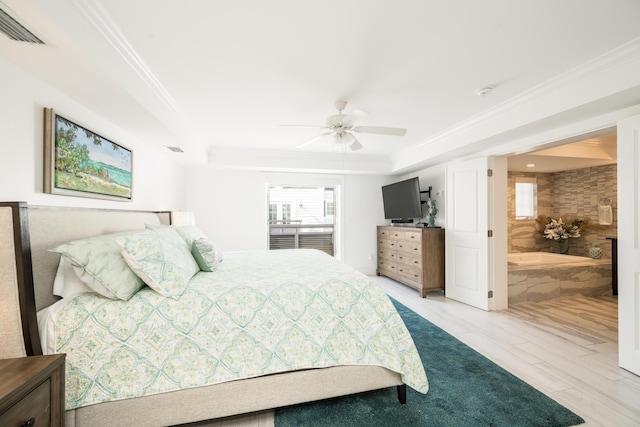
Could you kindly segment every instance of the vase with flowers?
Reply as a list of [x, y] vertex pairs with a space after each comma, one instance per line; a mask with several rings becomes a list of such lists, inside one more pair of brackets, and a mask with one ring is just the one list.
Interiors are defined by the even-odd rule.
[[567, 254], [569, 249], [569, 238], [577, 238], [581, 236], [580, 232], [580, 228], [582, 224], [582, 220], [577, 219], [564, 223], [561, 217], [557, 220], [549, 218], [549, 221], [545, 227], [544, 232], [545, 238], [553, 240], [559, 241], [560, 245], [560, 253]]

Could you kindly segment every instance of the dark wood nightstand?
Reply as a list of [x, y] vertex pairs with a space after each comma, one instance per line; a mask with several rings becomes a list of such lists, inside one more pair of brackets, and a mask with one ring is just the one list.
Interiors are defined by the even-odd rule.
[[55, 427], [64, 426], [65, 368], [65, 354], [38, 356], [8, 359], [0, 359], [0, 426], [13, 427]]

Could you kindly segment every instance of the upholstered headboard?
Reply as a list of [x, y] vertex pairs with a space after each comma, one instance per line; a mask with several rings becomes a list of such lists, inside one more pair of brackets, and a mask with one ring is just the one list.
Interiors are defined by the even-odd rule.
[[[20, 317], [25, 345], [24, 351], [28, 355], [36, 355], [41, 353], [37, 329], [36, 312], [56, 302], [59, 298], [53, 295], [53, 282], [61, 255], [48, 251], [60, 244], [75, 240], [114, 232], [144, 229], [145, 224], [171, 224], [171, 215], [169, 211], [159, 212], [35, 206], [29, 206], [24, 202], [0, 202], [0, 213], [5, 211], [5, 215], [0, 215], [0, 233], [13, 231], [13, 245], [2, 245], [0, 264], [3, 268], [0, 277], [0, 289], [4, 289], [2, 296], [6, 293], [15, 300], [17, 295], [20, 303]], [[15, 252], [12, 262], [5, 259], [12, 248]], [[15, 274], [4, 268], [4, 265], [15, 266]], [[18, 286], [17, 294], [11, 292], [11, 286]]]

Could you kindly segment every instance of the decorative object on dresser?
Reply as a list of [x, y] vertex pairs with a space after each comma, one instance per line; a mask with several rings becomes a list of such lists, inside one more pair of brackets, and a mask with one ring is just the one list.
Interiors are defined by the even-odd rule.
[[589, 256], [593, 259], [601, 259], [602, 257], [603, 251], [599, 243], [595, 242], [594, 242], [589, 250]]
[[444, 290], [445, 286], [444, 269], [444, 228], [421, 228], [382, 226], [378, 226], [377, 231], [378, 266], [376, 274], [391, 278], [418, 290], [424, 299], [428, 292], [434, 290]]
[[65, 354], [60, 354], [45, 356], [38, 356], [4, 359], [0, 359], [0, 426], [42, 426], [59, 427], [64, 425], [65, 367]]
[[427, 213], [426, 215], [427, 227], [435, 227], [435, 219], [438, 212], [436, 200], [432, 199], [428, 199], [426, 202], [427, 206]]

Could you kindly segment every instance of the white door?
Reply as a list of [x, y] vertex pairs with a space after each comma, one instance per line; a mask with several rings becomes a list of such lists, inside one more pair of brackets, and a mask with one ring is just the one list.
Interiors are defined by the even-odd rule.
[[640, 216], [640, 115], [623, 120], [618, 123], [618, 138], [617, 147], [618, 167], [618, 283], [619, 339], [619, 363], [621, 367], [640, 376]]
[[459, 301], [485, 310], [489, 310], [488, 289], [488, 163], [488, 158], [481, 158], [447, 165], [446, 182], [445, 270], [446, 276], [446, 296]]

